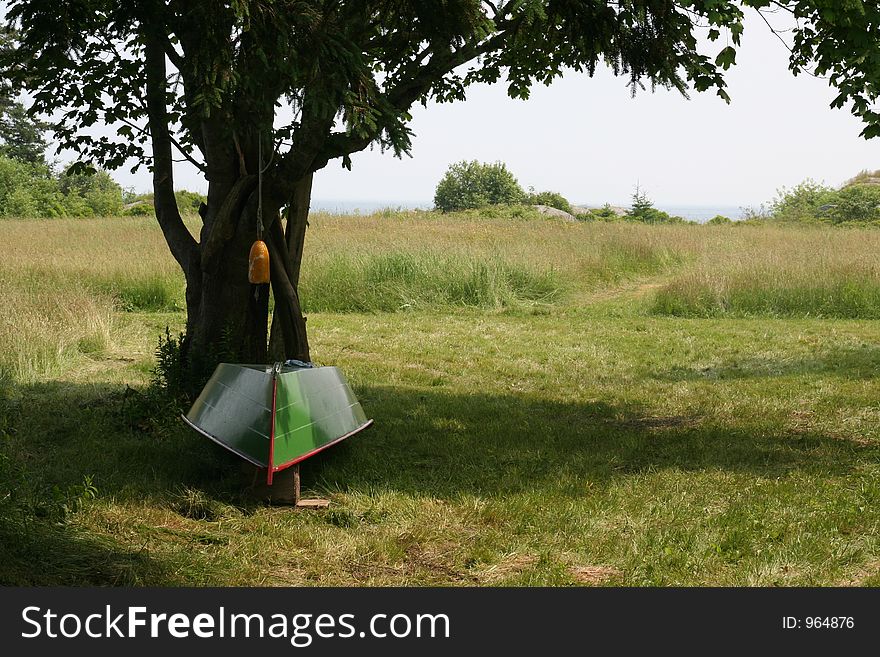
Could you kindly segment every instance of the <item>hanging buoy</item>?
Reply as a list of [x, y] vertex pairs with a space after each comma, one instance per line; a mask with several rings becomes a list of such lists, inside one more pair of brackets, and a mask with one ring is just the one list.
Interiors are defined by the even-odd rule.
[[262, 284], [269, 283], [270, 279], [269, 266], [269, 255], [266, 243], [258, 239], [253, 244], [250, 250], [249, 257], [248, 279], [251, 284]]
[[[266, 284], [270, 282], [269, 254], [266, 243], [262, 239], [263, 233], [262, 188], [262, 176], [263, 172], [262, 157], [262, 142], [260, 138], [258, 150], [258, 184], [257, 229], [256, 240], [250, 249], [249, 258], [248, 279], [251, 284]], [[255, 300], [259, 293], [255, 289]]]

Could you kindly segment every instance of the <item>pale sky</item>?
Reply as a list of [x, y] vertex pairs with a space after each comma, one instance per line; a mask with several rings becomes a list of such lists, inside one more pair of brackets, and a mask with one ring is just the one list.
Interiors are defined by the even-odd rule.
[[[748, 20], [737, 65], [726, 73], [732, 102], [729, 106], [711, 92], [691, 95], [690, 101], [672, 91], [640, 92], [632, 99], [626, 81], [600, 69], [594, 78], [570, 72], [550, 87], [536, 86], [528, 102], [509, 99], [504, 84], [470, 88], [466, 102], [413, 108], [413, 157], [399, 160], [377, 149], [353, 155], [353, 171], [345, 171], [336, 160], [315, 175], [313, 205], [334, 201], [431, 204], [435, 186], [450, 163], [461, 160], [504, 161], [523, 187], [559, 191], [575, 203], [627, 205], [637, 181], [658, 206], [756, 206], [771, 199], [778, 187], [795, 185], [807, 177], [837, 185], [864, 169], [880, 169], [880, 139], [867, 141], [859, 137], [861, 123], [847, 111], [828, 108], [836, 93], [826, 81], [806, 75], [795, 77], [787, 70], [788, 51], [757, 17]], [[182, 163], [176, 172], [176, 187], [205, 191], [206, 185], [194, 168]], [[147, 191], [152, 177], [145, 168], [133, 176], [124, 168], [112, 174], [125, 186]]]

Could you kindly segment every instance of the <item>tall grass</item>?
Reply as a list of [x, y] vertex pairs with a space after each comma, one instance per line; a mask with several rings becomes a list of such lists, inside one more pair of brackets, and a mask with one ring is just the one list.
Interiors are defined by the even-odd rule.
[[753, 316], [880, 319], [880, 232], [868, 230], [773, 228], [718, 228], [712, 230], [725, 237], [724, 248], [705, 248], [698, 263], [677, 275], [656, 294], [652, 310], [657, 314], [690, 317]]
[[[528, 215], [485, 216], [472, 213], [441, 215], [416, 210], [360, 216], [313, 215], [307, 237], [300, 292], [307, 312], [397, 312], [463, 308], [491, 310], [550, 305], [563, 310], [589, 303], [592, 297], [627, 281], [649, 277], [666, 282], [650, 303], [654, 314], [699, 317], [752, 315], [857, 318], [880, 318], [880, 231], [768, 226], [653, 226], [618, 223], [572, 223]], [[0, 236], [5, 247], [0, 269], [0, 377], [29, 381], [62, 368], [84, 354], [98, 354], [113, 342], [113, 313], [121, 311], [169, 311], [183, 309], [184, 281], [152, 217], [100, 219], [10, 220], [0, 221]]]
[[113, 347], [118, 337], [114, 312], [125, 310], [174, 310], [182, 307], [184, 290], [182, 274], [169, 253], [154, 219], [149, 218], [3, 220], [0, 225], [4, 253], [0, 263], [0, 380], [30, 382], [55, 375], [85, 357], [100, 355]]
[[112, 346], [114, 321], [113, 316], [114, 305], [111, 298], [96, 294], [86, 287], [72, 284], [60, 289], [52, 285], [32, 283], [24, 285], [0, 273], [0, 385], [13, 381], [32, 382], [57, 373], [84, 355], [99, 355]]
[[481, 216], [470, 213], [440, 215], [412, 210], [394, 215], [345, 216], [313, 215], [307, 238], [301, 284], [301, 297], [307, 311], [372, 312], [457, 306], [493, 309], [523, 305], [576, 303], [580, 294], [631, 278], [657, 274], [683, 261], [686, 256], [681, 244], [687, 241], [682, 230], [626, 225], [573, 224], [543, 217]]
[[184, 283], [182, 273], [170, 254], [154, 218], [143, 217], [35, 220], [4, 220], [0, 225], [0, 234], [8, 247], [0, 264], [0, 272], [25, 284], [51, 285], [62, 290], [70, 284], [84, 287], [99, 295], [112, 297], [120, 310], [176, 310], [184, 308]]
[[[577, 304], [581, 294], [633, 277], [656, 274], [682, 261], [689, 238], [687, 229], [625, 225], [574, 224], [514, 211], [494, 216], [476, 213], [453, 215], [408, 211], [382, 212], [365, 216], [312, 215], [302, 271], [301, 294], [307, 312], [387, 312], [457, 308], [496, 310], [532, 306]], [[177, 311], [184, 307], [184, 280], [151, 216], [94, 219], [2, 220], [0, 231], [5, 248], [0, 270], [3, 287], [0, 311], [0, 376], [28, 382], [62, 369], [86, 353], [99, 353], [111, 344], [114, 311]]]
[[306, 311], [353, 312], [392, 312], [405, 309], [424, 309], [453, 306], [493, 309], [509, 308], [525, 304], [556, 302], [563, 294], [568, 283], [553, 267], [533, 268], [520, 263], [509, 263], [500, 256], [480, 258], [470, 254], [443, 254], [432, 251], [396, 251], [387, 253], [363, 255], [338, 254], [325, 258], [319, 267], [306, 269], [300, 288]]

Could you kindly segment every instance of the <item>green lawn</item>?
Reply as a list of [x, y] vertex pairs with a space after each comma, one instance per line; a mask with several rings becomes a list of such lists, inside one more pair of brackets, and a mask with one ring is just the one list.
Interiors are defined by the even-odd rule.
[[242, 496], [238, 461], [172, 419], [143, 416], [141, 400], [160, 331], [182, 326], [182, 312], [116, 308], [109, 346], [81, 353], [46, 373], [8, 380], [0, 404], [0, 474], [7, 485], [0, 507], [0, 582], [11, 584], [359, 585], [880, 585], [880, 331], [875, 320], [764, 316], [687, 318], [657, 314], [655, 297], [700, 261], [699, 249], [692, 247], [667, 265], [580, 288], [575, 274], [556, 268], [570, 282], [565, 300], [486, 307], [443, 307], [393, 312], [312, 312], [309, 319], [315, 361], [342, 367], [376, 426], [303, 464], [304, 487], [333, 501], [327, 511], [297, 511], [254, 504]]

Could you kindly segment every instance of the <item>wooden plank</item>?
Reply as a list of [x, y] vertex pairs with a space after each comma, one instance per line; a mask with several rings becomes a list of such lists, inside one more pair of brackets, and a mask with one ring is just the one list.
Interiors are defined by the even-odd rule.
[[250, 464], [242, 463], [242, 471], [246, 478], [246, 491], [249, 496], [269, 504], [283, 506], [291, 506], [297, 509], [312, 510], [324, 509], [329, 507], [330, 501], [322, 498], [302, 499], [301, 494], [301, 486], [300, 469], [298, 464], [276, 472], [271, 486], [266, 484], [265, 468], [257, 468]]
[[311, 498], [309, 499], [301, 499], [297, 502], [296, 507], [302, 509], [324, 509], [329, 507], [331, 501], [321, 498]]

